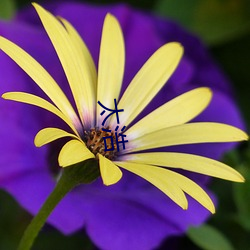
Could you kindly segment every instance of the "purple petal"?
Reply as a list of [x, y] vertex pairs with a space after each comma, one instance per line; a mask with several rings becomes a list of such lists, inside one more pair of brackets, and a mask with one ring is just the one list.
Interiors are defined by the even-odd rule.
[[[184, 231], [191, 225], [198, 225], [209, 217], [209, 212], [192, 199], [189, 199], [189, 208], [187, 211], [183, 210], [162, 193], [158, 191], [155, 187], [149, 186], [147, 182], [138, 177], [132, 176], [124, 172], [124, 177], [119, 185], [102, 188], [90, 186], [84, 187], [85, 191], [85, 195], [83, 201], [88, 200], [91, 204], [91, 210], [87, 211], [86, 230], [93, 241], [102, 249], [128, 249], [128, 244], [130, 249], [152, 249], [156, 247], [167, 237], [180, 234]], [[131, 184], [130, 188], [127, 185], [129, 180]], [[137, 188], [135, 183], [141, 183]]]
[[[64, 233], [69, 234], [84, 227], [95, 244], [102, 249], [129, 249], [150, 249], [155, 248], [167, 237], [183, 234], [189, 226], [202, 224], [209, 217], [209, 212], [190, 197], [189, 202], [189, 209], [185, 212], [154, 187], [143, 180], [126, 172], [123, 179], [116, 185], [106, 188], [99, 180], [90, 185], [82, 186], [75, 189], [60, 203], [49, 218], [49, 223]], [[184, 45], [185, 54], [178, 68], [167, 84], [144, 111], [141, 117], [172, 98], [188, 90], [201, 86], [208, 86], [212, 88], [214, 95], [212, 102], [208, 109], [195, 120], [200, 121], [211, 121], [224, 122], [244, 129], [244, 124], [232, 96], [232, 90], [226, 78], [215, 65], [199, 40], [189, 34], [172, 22], [160, 19], [131, 9], [125, 5], [106, 6], [100, 7], [85, 5], [78, 3], [55, 3], [47, 6], [56, 15], [60, 15], [67, 19], [74, 25], [85, 41], [97, 64], [103, 19], [107, 12], [111, 12], [119, 19], [124, 33], [126, 48], [126, 60], [125, 77], [122, 91], [124, 91], [132, 78], [153, 52], [166, 42], [173, 41], [179, 41]], [[0, 108], [1, 125], [0, 129], [2, 157], [1, 156], [0, 186], [12, 194], [24, 208], [33, 214], [37, 212], [55, 185], [55, 181], [50, 170], [51, 164], [48, 159], [53, 149], [60, 150], [58, 145], [36, 149], [33, 143], [33, 138], [40, 129], [46, 126], [61, 126], [61, 122], [46, 111], [16, 103], [0, 100]], [[66, 79], [54, 50], [34, 10], [29, 8], [19, 14], [12, 23], [0, 22], [0, 33], [21, 46], [35, 57], [53, 76], [64, 90], [69, 93]], [[0, 92], [24, 90], [44, 97], [40, 89], [22, 72], [17, 65], [0, 52], [0, 77], [1, 81]], [[179, 149], [219, 159], [225, 151], [233, 148], [236, 144], [217, 144], [209, 145], [205, 144], [200, 146], [193, 145]], [[190, 175], [195, 181], [202, 185], [207, 180], [201, 175]]]

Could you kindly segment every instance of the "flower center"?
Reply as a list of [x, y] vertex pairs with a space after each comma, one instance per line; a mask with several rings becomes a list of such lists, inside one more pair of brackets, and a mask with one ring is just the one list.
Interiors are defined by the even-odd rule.
[[[104, 131], [99, 129], [100, 128], [93, 128], [89, 131], [85, 131], [84, 134], [84, 140], [86, 144], [88, 149], [95, 155], [100, 154], [113, 161], [117, 154], [117, 145], [112, 141], [115, 141], [115, 135], [113, 131], [109, 132]], [[104, 129], [109, 129], [109, 127], [108, 127]], [[104, 137], [106, 137], [104, 143]]]

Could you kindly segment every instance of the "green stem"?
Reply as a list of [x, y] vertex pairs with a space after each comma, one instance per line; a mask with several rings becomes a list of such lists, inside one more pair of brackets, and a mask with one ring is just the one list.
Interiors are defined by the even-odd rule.
[[[74, 186], [72, 185], [68, 185], [63, 180], [62, 182], [62, 177], [57, 184], [55, 188], [49, 196], [38, 213], [33, 219], [27, 228], [21, 240], [18, 250], [26, 250], [30, 249], [33, 244], [33, 243], [39, 232], [45, 223], [48, 217], [56, 206], [61, 200]], [[65, 184], [67, 185], [62, 185]]]
[[83, 183], [86, 184], [91, 182], [96, 179], [99, 175], [99, 170], [95, 160], [89, 160], [82, 163], [78, 164], [68, 167], [64, 169], [62, 175], [54, 189], [45, 202], [38, 213], [33, 219], [25, 231], [19, 245], [18, 250], [27, 250], [31, 249], [35, 239], [51, 213], [57, 205], [69, 191], [70, 191], [76, 186]]

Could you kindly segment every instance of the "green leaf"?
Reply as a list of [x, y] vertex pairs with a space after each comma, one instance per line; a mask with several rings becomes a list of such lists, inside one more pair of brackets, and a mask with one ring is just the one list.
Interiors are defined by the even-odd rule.
[[176, 20], [192, 32], [196, 33], [198, 35], [208, 44], [212, 45], [224, 42], [250, 31], [250, 16], [249, 18], [250, 7], [247, 1], [241, 0], [192, 0], [188, 1], [184, 0], [159, 0], [155, 7], [156, 13]]
[[3, 19], [10, 19], [14, 16], [16, 8], [16, 5], [15, 0], [1, 0], [0, 3], [0, 18]]
[[187, 234], [191, 241], [192, 241], [203, 250], [233, 250], [234, 248], [225, 236], [215, 228], [211, 226], [207, 225], [203, 225], [199, 227], [193, 227], [188, 230]]

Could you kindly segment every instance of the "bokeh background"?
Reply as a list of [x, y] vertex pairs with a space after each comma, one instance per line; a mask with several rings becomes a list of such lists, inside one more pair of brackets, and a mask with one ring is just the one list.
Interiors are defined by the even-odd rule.
[[[96, 4], [106, 4], [122, 2], [141, 10], [144, 10], [174, 20], [199, 37], [208, 48], [215, 60], [232, 82], [236, 98], [249, 131], [250, 121], [250, 0], [140, 0], [134, 0], [121, 1], [115, 0], [87, 1]], [[250, 149], [248, 144], [244, 143], [232, 152], [228, 153], [223, 160], [241, 172], [246, 177], [246, 183], [241, 185], [214, 179], [211, 184], [211, 188], [217, 195], [219, 202], [217, 212], [206, 224], [199, 228], [190, 228], [186, 235], [172, 240], [180, 242], [181, 249], [234, 250], [245, 250], [250, 249]], [[8, 250], [15, 249], [24, 230], [32, 217], [18, 205], [14, 199], [4, 191], [0, 190], [0, 250]], [[66, 237], [51, 227], [47, 225], [37, 239], [34, 249], [59, 250], [69, 249], [80, 250], [91, 250], [96, 249], [82, 231], [71, 236]], [[19, 9], [31, 4], [29, 0], [0, 0], [0, 19], [11, 19]]]

